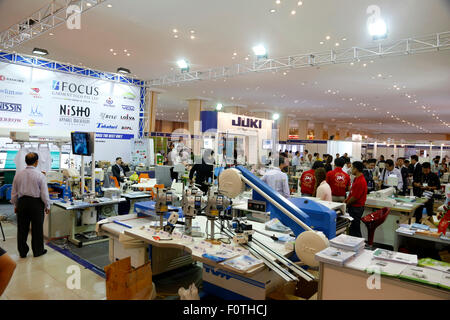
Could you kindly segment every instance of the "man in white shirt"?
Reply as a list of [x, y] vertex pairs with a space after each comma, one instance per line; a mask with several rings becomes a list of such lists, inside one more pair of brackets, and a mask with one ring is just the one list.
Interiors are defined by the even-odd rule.
[[300, 164], [300, 152], [298, 151], [296, 151], [295, 154], [292, 159], [292, 166], [299, 166]]
[[286, 198], [290, 198], [290, 193], [287, 174], [281, 171], [286, 167], [285, 157], [280, 156], [278, 163], [279, 163], [279, 167], [274, 167], [269, 169], [261, 179], [264, 182], [275, 191], [279, 193]]
[[11, 198], [11, 203], [14, 205], [17, 216], [17, 238], [18, 250], [21, 258], [25, 258], [29, 250], [27, 243], [28, 234], [31, 224], [32, 230], [32, 239], [31, 244], [34, 257], [38, 257], [43, 255], [48, 251], [44, 249], [43, 227], [44, 219], [44, 213], [47, 214], [50, 212], [50, 201], [46, 177], [37, 169], [39, 158], [37, 153], [28, 153], [25, 158], [27, 166], [26, 168], [16, 173], [13, 183]]
[[397, 177], [398, 181], [397, 188], [399, 191], [403, 191], [403, 181], [401, 172], [397, 167], [396, 169], [393, 160], [389, 159], [387, 160], [386, 161], [386, 165], [385, 169], [383, 169], [380, 175], [380, 179], [381, 189], [389, 187], [388, 182], [388, 177], [394, 175]]

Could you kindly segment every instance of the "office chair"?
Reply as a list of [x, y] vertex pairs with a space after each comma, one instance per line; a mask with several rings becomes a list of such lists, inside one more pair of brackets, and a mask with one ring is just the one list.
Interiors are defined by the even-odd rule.
[[113, 182], [114, 180], [114, 183], [115, 187], [120, 189], [120, 185], [116, 177], [114, 176], [110, 176], [110, 178]]
[[385, 207], [383, 208], [365, 216], [360, 220], [366, 225], [368, 232], [368, 244], [371, 248], [374, 240], [374, 236], [376, 228], [382, 224], [386, 219], [391, 210], [392, 209]]

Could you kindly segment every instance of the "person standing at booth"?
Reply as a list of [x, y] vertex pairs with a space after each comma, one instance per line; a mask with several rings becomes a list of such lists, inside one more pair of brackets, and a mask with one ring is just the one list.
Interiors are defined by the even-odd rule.
[[11, 203], [14, 205], [17, 216], [17, 238], [18, 250], [21, 258], [25, 258], [29, 250], [27, 243], [28, 235], [31, 223], [32, 231], [32, 249], [34, 257], [38, 257], [43, 255], [48, 251], [44, 249], [43, 227], [44, 219], [44, 213], [47, 214], [50, 212], [50, 201], [46, 177], [39, 171], [35, 168], [38, 166], [39, 158], [37, 153], [28, 153], [25, 158], [27, 167], [16, 174], [13, 183], [11, 198]]
[[123, 183], [124, 182], [125, 174], [130, 171], [128, 165], [123, 162], [121, 157], [117, 157], [116, 160], [116, 164], [112, 166], [112, 173], [115, 178], [116, 176], [116, 178], [119, 183]]
[[266, 173], [261, 179], [264, 182], [275, 191], [279, 193], [286, 198], [290, 198], [290, 191], [288, 181], [288, 177], [286, 173], [282, 172], [287, 165], [284, 157], [280, 156], [278, 160], [279, 167], [275, 167], [270, 169]]
[[350, 226], [349, 231], [349, 235], [357, 237], [362, 237], [360, 226], [360, 221], [363, 214], [367, 195], [367, 184], [363, 174], [364, 166], [361, 161], [354, 161], [352, 167], [352, 173], [355, 177], [355, 178], [351, 187], [349, 195], [345, 200], [344, 203], [346, 203], [348, 212], [353, 219]]
[[317, 161], [313, 164], [313, 168], [309, 170], [302, 173], [302, 175], [300, 179], [300, 183], [301, 191], [302, 196], [312, 196], [314, 192], [314, 188], [316, 183], [315, 172], [315, 170], [319, 168], [323, 168], [324, 166], [323, 162]]
[[345, 199], [346, 193], [349, 189], [351, 180], [349, 175], [343, 171], [343, 167], [345, 163], [344, 158], [340, 157], [342, 158], [335, 159], [335, 169], [327, 173], [326, 178], [327, 183], [330, 185], [332, 191], [333, 201], [336, 202], [343, 202]]

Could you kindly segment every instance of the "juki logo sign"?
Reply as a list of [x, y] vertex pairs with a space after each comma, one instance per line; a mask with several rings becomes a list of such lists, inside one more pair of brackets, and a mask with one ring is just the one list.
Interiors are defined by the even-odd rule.
[[261, 129], [262, 127], [262, 120], [247, 118], [238, 117], [237, 120], [233, 119], [232, 121], [232, 125], [235, 126], [243, 127], [248, 128], [252, 128]]

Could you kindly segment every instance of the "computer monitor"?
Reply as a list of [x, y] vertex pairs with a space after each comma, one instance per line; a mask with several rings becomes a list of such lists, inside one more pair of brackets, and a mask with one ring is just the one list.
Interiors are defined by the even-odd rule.
[[90, 133], [86, 132], [71, 132], [72, 152], [72, 153], [76, 155], [89, 156], [92, 154], [91, 148]]

